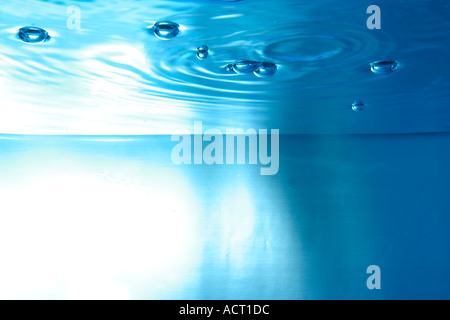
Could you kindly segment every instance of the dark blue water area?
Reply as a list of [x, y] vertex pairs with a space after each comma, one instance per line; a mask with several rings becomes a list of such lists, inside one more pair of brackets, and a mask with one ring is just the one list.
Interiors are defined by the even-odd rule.
[[[316, 298], [386, 298], [391, 299], [404, 298], [408, 299], [441, 298], [449, 296], [449, 277], [448, 272], [450, 239], [447, 230], [450, 221], [449, 210], [450, 201], [446, 195], [449, 185], [448, 179], [450, 171], [447, 165], [450, 154], [449, 134], [431, 134], [426, 135], [345, 136], [288, 137], [295, 146], [296, 154], [289, 149], [284, 170], [299, 169], [293, 178], [286, 171], [286, 185], [293, 189], [289, 193], [295, 213], [294, 225], [298, 228], [301, 241], [310, 245], [315, 256], [308, 272], [319, 290], [311, 294]], [[352, 284], [357, 282], [362, 284], [364, 277], [359, 271], [370, 261], [384, 269], [381, 292], [368, 292], [366, 287]]]
[[[60, 243], [67, 244], [66, 255], [87, 259], [79, 250], [90, 251], [92, 246], [101, 251], [117, 248], [117, 254], [127, 256], [114, 241], [118, 235], [125, 246], [137, 246], [136, 239], [127, 232], [127, 219], [141, 223], [143, 230], [154, 230], [157, 239], [147, 235], [141, 239], [138, 255], [148, 255], [153, 259], [143, 271], [131, 272], [133, 265], [112, 264], [115, 260], [107, 255], [92, 258], [91, 263], [102, 262], [102, 273], [112, 272], [115, 281], [127, 287], [131, 298], [232, 299], [449, 299], [450, 236], [448, 232], [450, 201], [448, 194], [450, 186], [450, 134], [432, 134], [378, 135], [280, 135], [280, 171], [274, 176], [260, 176], [260, 165], [174, 165], [171, 160], [171, 150], [175, 144], [168, 136], [88, 137], [25, 136], [3, 135], [1, 140], [0, 189], [7, 197], [2, 200], [4, 208], [18, 193], [25, 204], [16, 204], [12, 207], [33, 208], [36, 216], [29, 214], [36, 227], [43, 228]], [[381, 290], [368, 290], [366, 268], [375, 264], [381, 268]], [[65, 297], [70, 286], [61, 288], [56, 285], [51, 289], [36, 292], [51, 297]], [[51, 271], [56, 268], [52, 259], [37, 260], [31, 255], [22, 262], [35, 263]], [[91, 239], [88, 244], [68, 245], [73, 227], [77, 236]], [[27, 220], [20, 220], [20, 226], [9, 240], [12, 244], [29, 227]], [[17, 218], [2, 209], [2, 226], [11, 226]], [[35, 249], [46, 257], [57, 255], [56, 248], [52, 245]], [[85, 273], [74, 271], [71, 276], [96, 276], [99, 270], [89, 268]], [[172, 268], [178, 277], [175, 282], [165, 281]], [[171, 255], [167, 261], [156, 248], [163, 248]], [[45, 199], [28, 205], [36, 193]], [[153, 265], [159, 258], [165, 268], [159, 269]], [[153, 229], [163, 227], [166, 238]], [[43, 242], [38, 237], [24, 241]], [[19, 246], [25, 255], [31, 249]], [[132, 255], [127, 257], [132, 263], [137, 257]], [[133, 212], [144, 209], [141, 217]], [[68, 267], [65, 263], [58, 262], [58, 267]], [[121, 193], [126, 204], [117, 199]], [[32, 290], [22, 295], [34, 296]], [[12, 253], [3, 251], [7, 259]], [[96, 233], [103, 238], [89, 237]], [[18, 268], [14, 259], [9, 262]], [[132, 201], [140, 204], [134, 208]], [[169, 218], [167, 224], [161, 217]], [[61, 283], [69, 281], [63, 277]]]

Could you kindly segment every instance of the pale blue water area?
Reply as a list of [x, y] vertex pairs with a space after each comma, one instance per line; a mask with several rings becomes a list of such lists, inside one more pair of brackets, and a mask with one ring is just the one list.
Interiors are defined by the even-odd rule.
[[[450, 299], [450, 197], [450, 63], [450, 4], [446, 1], [335, 1], [260, 0], [236, 1], [131, 1], [109, 0], [76, 1], [0, 0], [0, 298], [7, 299], [131, 299]], [[203, 129], [280, 129], [279, 170], [274, 176], [260, 175], [262, 165], [176, 165], [170, 155], [176, 143], [170, 136], [185, 130], [192, 132], [195, 121], [202, 121]], [[381, 30], [368, 30], [366, 9], [374, 3], [381, 8]], [[368, 290], [366, 269], [373, 264], [381, 268], [381, 290]]]

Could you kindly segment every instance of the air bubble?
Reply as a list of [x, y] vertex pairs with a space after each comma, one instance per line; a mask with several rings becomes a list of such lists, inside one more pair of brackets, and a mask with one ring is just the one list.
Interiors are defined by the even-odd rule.
[[248, 60], [238, 60], [240, 61], [236, 61], [233, 65], [233, 71], [239, 74], [245, 74], [254, 73], [261, 66], [261, 62]]
[[254, 72], [255, 75], [262, 78], [267, 78], [272, 76], [276, 73], [277, 69], [277, 68], [276, 64], [269, 62], [262, 62], [259, 68], [256, 70]]
[[363, 111], [365, 106], [365, 104], [361, 101], [355, 101], [352, 105], [352, 110], [355, 111]]
[[203, 60], [207, 59], [209, 55], [209, 48], [205, 45], [203, 45], [197, 48], [197, 55], [198, 59]]
[[50, 38], [47, 31], [39, 27], [27, 26], [28, 27], [23, 27], [18, 31], [17, 36], [19, 39], [27, 43], [40, 43], [46, 41], [48, 41]]
[[373, 62], [369, 65], [371, 66], [371, 70], [373, 73], [380, 74], [389, 74], [397, 70], [399, 64], [397, 61], [393, 60], [381, 60]]
[[180, 28], [178, 24], [173, 22], [165, 21], [161, 21], [163, 22], [157, 22], [153, 27], [154, 33], [157, 38], [164, 40], [170, 40], [174, 38], [179, 34], [180, 30]]
[[248, 74], [252, 73], [258, 77], [263, 78], [267, 78], [273, 76], [277, 71], [277, 64], [270, 62], [264, 62], [249, 60], [239, 60], [231, 64], [229, 64], [223, 67], [226, 73], [244, 74]]

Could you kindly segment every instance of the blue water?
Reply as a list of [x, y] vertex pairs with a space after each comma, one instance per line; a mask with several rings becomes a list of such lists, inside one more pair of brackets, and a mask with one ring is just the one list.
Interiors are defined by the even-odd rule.
[[[449, 56], [450, 4], [446, 1], [298, 1], [294, 0], [202, 1], [121, 1], [117, 0], [65, 1], [15, 0], [0, 3], [0, 298], [97, 299], [450, 299], [450, 197], [450, 95]], [[260, 176], [260, 165], [175, 165], [171, 158], [171, 135], [182, 130], [192, 131], [194, 121], [202, 121], [204, 129], [280, 129], [279, 172], [272, 176]], [[31, 43], [17, 37], [20, 27], [37, 26], [49, 32], [47, 41]], [[156, 37], [153, 27], [158, 20], [178, 23], [179, 31], [170, 41]], [[366, 8], [374, 3], [381, 8], [381, 30], [368, 30]], [[373, 264], [381, 268], [381, 290], [368, 290], [366, 269]], [[372, 72], [370, 63], [382, 60], [398, 61], [397, 69], [383, 75]], [[256, 70], [237, 73], [227, 66], [243, 60], [257, 62]], [[75, 4], [80, 11], [79, 26], [70, 19]], [[208, 55], [203, 60], [197, 57], [199, 47], [208, 46]]]

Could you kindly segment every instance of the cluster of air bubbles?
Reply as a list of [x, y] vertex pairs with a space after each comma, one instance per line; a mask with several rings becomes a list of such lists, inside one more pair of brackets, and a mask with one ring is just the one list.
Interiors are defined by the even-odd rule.
[[50, 37], [47, 31], [41, 28], [32, 26], [27, 26], [19, 29], [17, 36], [19, 39], [27, 43], [35, 44], [50, 40]]
[[225, 70], [230, 73], [243, 74], [250, 74], [252, 73], [257, 76], [261, 78], [267, 78], [272, 76], [276, 73], [277, 69], [277, 65], [271, 62], [264, 62], [249, 60], [239, 60], [231, 64], [225, 65]]
[[197, 48], [197, 58], [201, 60], [204, 60], [208, 58], [209, 54], [209, 50], [208, 46], [204, 45], [203, 45]]
[[353, 102], [353, 103], [351, 107], [353, 111], [358, 111], [356, 112], [362, 111], [364, 110], [365, 104], [361, 101], [357, 101]]
[[[249, 60], [238, 60], [233, 63], [224, 66], [225, 72], [239, 75], [252, 74], [261, 78], [267, 78], [273, 76], [277, 71], [277, 66], [275, 63]], [[32, 26], [27, 26], [19, 29], [16, 37], [26, 43], [35, 44], [51, 40], [47, 31], [41, 28]], [[150, 29], [157, 38], [164, 40], [170, 40], [175, 38], [180, 32], [180, 26], [176, 23], [168, 21], [161, 21], [154, 24]], [[370, 70], [376, 74], [390, 74], [397, 70], [399, 65], [398, 61], [394, 60], [380, 60], [370, 63]], [[205, 45], [197, 47], [197, 58], [201, 60], [207, 59], [209, 55], [209, 48]], [[356, 112], [364, 111], [365, 107], [364, 101], [354, 101], [351, 106], [351, 109]]]
[[397, 70], [399, 64], [398, 61], [392, 60], [381, 60], [373, 62], [370, 65], [371, 71], [376, 74], [389, 74]]
[[163, 40], [170, 40], [174, 38], [179, 34], [180, 30], [180, 26], [176, 23], [168, 21], [163, 21], [161, 22], [156, 22], [152, 28], [153, 31], [156, 37]]
[[232, 70], [236, 73], [239, 74], [247, 74], [255, 72], [259, 67], [261, 63], [259, 61], [243, 60], [238, 60], [240, 61], [236, 61], [232, 66]]

